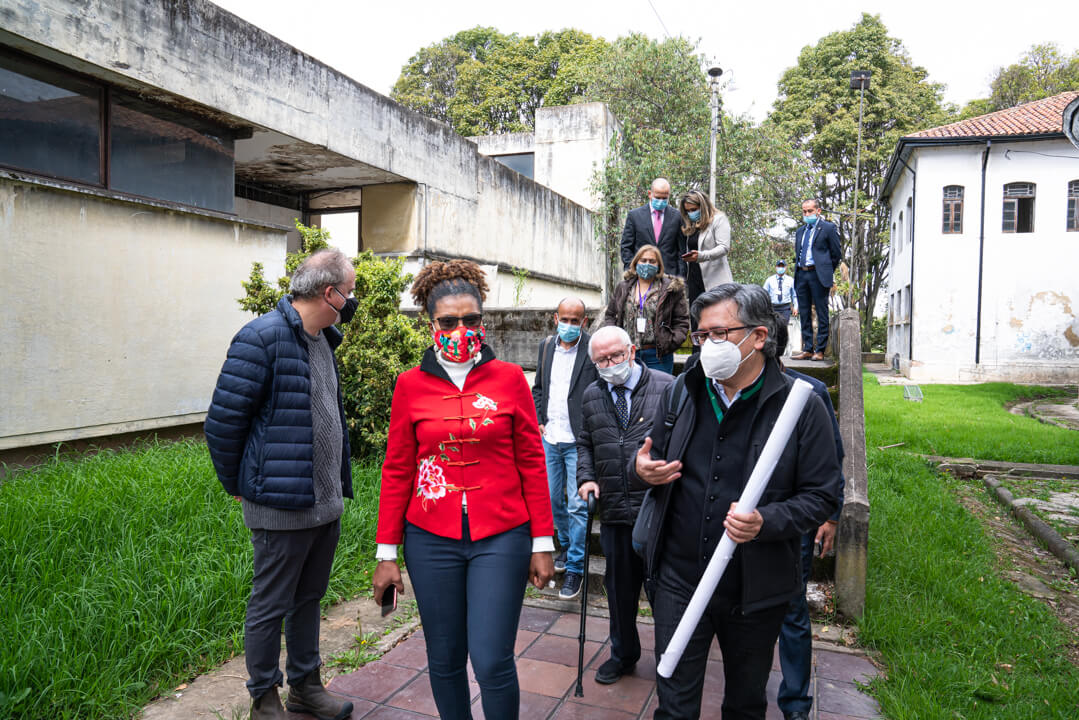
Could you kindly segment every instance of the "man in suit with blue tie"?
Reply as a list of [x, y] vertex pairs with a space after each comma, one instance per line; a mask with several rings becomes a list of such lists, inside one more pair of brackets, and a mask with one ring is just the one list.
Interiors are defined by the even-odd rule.
[[[819, 202], [815, 199], [803, 201], [802, 208], [804, 223], [796, 232], [795, 248], [796, 256], [795, 290], [798, 306], [802, 309], [801, 322], [802, 352], [791, 359], [823, 360], [829, 337], [830, 323], [828, 302], [834, 271], [843, 257], [836, 225], [823, 219]], [[811, 304], [816, 309], [817, 321], [817, 333], [814, 341], [812, 325], [812, 314], [808, 310]]]
[[628, 269], [631, 261], [637, 250], [644, 245], [650, 244], [658, 246], [662, 257], [665, 274], [686, 277], [686, 264], [680, 257], [687, 252], [686, 239], [681, 230], [681, 217], [678, 210], [669, 205], [670, 184], [665, 178], [658, 178], [653, 181], [648, 195], [650, 204], [634, 209], [628, 213], [621, 241], [621, 255], [624, 270]]

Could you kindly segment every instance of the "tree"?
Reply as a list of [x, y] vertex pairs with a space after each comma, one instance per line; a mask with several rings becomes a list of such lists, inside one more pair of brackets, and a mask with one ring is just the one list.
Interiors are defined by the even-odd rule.
[[1052, 96], [1066, 91], [1079, 89], [1079, 51], [1073, 52], [1070, 56], [1063, 54], [1055, 43], [1034, 44], [1022, 57], [1018, 63], [998, 69], [994, 78], [990, 83], [991, 93], [989, 98], [972, 101], [965, 106], [962, 113], [963, 118], [973, 117]]
[[[816, 193], [830, 219], [838, 220], [850, 271], [850, 282], [843, 299], [858, 309], [862, 320], [862, 337], [868, 340], [877, 296], [888, 274], [889, 209], [877, 201], [888, 162], [900, 137], [950, 120], [953, 110], [942, 103], [942, 85], [928, 81], [926, 69], [914, 65], [902, 43], [889, 35], [879, 16], [865, 15], [850, 30], [835, 32], [802, 50], [796, 66], [788, 69], [779, 82], [779, 95], [768, 121], [790, 138], [812, 168]], [[849, 89], [850, 72], [856, 70], [872, 70], [871, 88], [865, 92], [865, 99], [857, 223], [853, 214], [860, 91]], [[801, 217], [796, 205], [789, 206], [793, 216]]]
[[[596, 228], [601, 243], [611, 261], [610, 280], [620, 279], [621, 265], [618, 248], [626, 211], [642, 204], [653, 178], [666, 177], [672, 185], [672, 196], [677, 197], [691, 190], [709, 190], [710, 94], [701, 58], [687, 39], [679, 37], [659, 42], [638, 33], [617, 39], [601, 62], [591, 69], [586, 99], [606, 102], [622, 127], [604, 167], [598, 172], [593, 184], [601, 201]], [[732, 228], [731, 270], [738, 282], [763, 282], [779, 250], [766, 231], [776, 223], [777, 212], [807, 192], [808, 176], [789, 142], [772, 128], [757, 126], [747, 119], [721, 115], [717, 154], [717, 206], [728, 214]]]
[[541, 106], [568, 104], [581, 95], [584, 89], [585, 68], [600, 59], [608, 44], [581, 31], [569, 29], [532, 36], [503, 35], [492, 28], [477, 28], [457, 34], [418, 52], [405, 67], [391, 94], [394, 99], [430, 117], [447, 122], [462, 136], [526, 131], [534, 128], [535, 111]]
[[[355, 295], [359, 303], [354, 321], [340, 326], [345, 338], [336, 351], [340, 382], [353, 457], [369, 460], [379, 459], [384, 455], [394, 383], [399, 374], [417, 364], [429, 340], [399, 309], [401, 295], [411, 284], [412, 276], [402, 273], [403, 258], [381, 259], [366, 250], [352, 260], [356, 273]], [[318, 250], [328, 247], [329, 233], [324, 229], [305, 226], [295, 221], [302, 238], [300, 252], [286, 254], [286, 276], [279, 278], [275, 285], [266, 282], [261, 263], [254, 263], [249, 280], [241, 283], [246, 294], [237, 301], [243, 309], [260, 315], [271, 311], [288, 289], [289, 277], [305, 258]]]

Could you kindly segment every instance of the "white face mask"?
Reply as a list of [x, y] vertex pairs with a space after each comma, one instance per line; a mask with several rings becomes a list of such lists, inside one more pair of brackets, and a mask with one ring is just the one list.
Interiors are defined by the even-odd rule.
[[616, 386], [624, 385], [630, 378], [632, 373], [632, 361], [628, 358], [621, 363], [607, 367], [597, 367], [597, 371], [599, 375], [604, 381]]
[[705, 375], [710, 378], [721, 381], [726, 380], [734, 375], [744, 360], [750, 356], [755, 349], [742, 359], [739, 349], [741, 345], [749, 336], [748, 334], [742, 341], [736, 344], [729, 341], [717, 342], [707, 341], [701, 346], [700, 357], [700, 362]]

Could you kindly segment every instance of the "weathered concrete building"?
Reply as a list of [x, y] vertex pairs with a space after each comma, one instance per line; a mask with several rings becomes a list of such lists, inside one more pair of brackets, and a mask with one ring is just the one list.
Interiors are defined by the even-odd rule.
[[386, 98], [204, 0], [7, 0], [0, 9], [0, 251], [5, 259], [0, 288], [5, 310], [0, 321], [0, 450], [200, 422], [230, 337], [249, 318], [235, 303], [254, 260], [264, 264], [269, 278], [281, 275], [293, 217], [310, 222], [321, 213], [348, 209], [359, 213], [359, 246], [381, 254], [405, 256], [412, 269], [428, 259], [471, 257], [487, 267], [493, 290], [490, 306], [509, 306], [522, 296], [544, 307], [571, 291], [596, 304], [602, 294], [603, 266], [593, 239], [591, 214], [585, 207], [477, 152], [476, 144]]
[[1062, 128], [1062, 111], [1079, 93], [1071, 92], [990, 114], [920, 132], [900, 139], [885, 180], [882, 196], [891, 206], [887, 357], [902, 373], [915, 380], [964, 381], [1076, 382], [1079, 378], [1079, 277], [1073, 269], [1079, 266], [1079, 150], [1067, 140]]

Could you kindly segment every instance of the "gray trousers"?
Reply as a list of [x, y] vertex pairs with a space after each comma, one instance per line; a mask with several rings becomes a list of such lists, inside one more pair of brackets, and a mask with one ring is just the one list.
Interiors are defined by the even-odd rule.
[[283, 678], [280, 668], [281, 630], [283, 621], [287, 654], [286, 668], [289, 684], [295, 684], [322, 665], [319, 650], [320, 600], [325, 593], [340, 533], [340, 519], [312, 529], [284, 531], [256, 529], [252, 531], [254, 574], [252, 592], [248, 603], [245, 626], [245, 649], [248, 674], [247, 688], [254, 699], [274, 687], [282, 685]]

